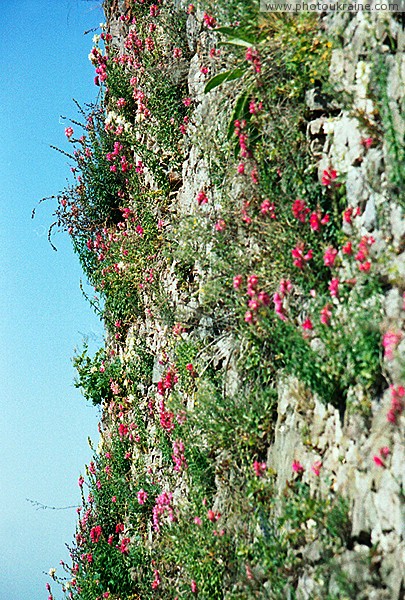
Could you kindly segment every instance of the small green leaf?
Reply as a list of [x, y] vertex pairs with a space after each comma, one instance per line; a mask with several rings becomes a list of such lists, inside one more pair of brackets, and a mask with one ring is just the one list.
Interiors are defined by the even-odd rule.
[[[227, 139], [230, 140], [234, 134], [234, 121], [244, 116], [250, 96], [250, 91], [246, 91], [239, 96], [236, 102], [234, 110], [228, 126]], [[247, 116], [251, 115], [249, 112]]]
[[203, 92], [207, 93], [216, 87], [228, 81], [231, 81], [240, 78], [245, 72], [247, 68], [240, 68], [240, 67], [233, 70], [224, 72], [217, 75], [210, 79], [207, 83]]
[[259, 37], [255, 35], [249, 33], [241, 27], [223, 27], [219, 27], [214, 30], [233, 39], [238, 39], [245, 42], [250, 45], [248, 46], [256, 45], [258, 41], [260, 41]]
[[230, 38], [226, 41], [222, 41], [218, 43], [218, 46], [233, 45], [242, 46], [248, 48], [252, 47], [251, 43], [239, 38], [234, 37], [236, 38]]

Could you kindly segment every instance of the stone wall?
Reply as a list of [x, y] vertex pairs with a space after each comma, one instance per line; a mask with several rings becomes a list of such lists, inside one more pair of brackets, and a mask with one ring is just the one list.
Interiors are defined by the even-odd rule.
[[[352, 527], [350, 546], [337, 560], [348, 579], [361, 584], [362, 591], [358, 598], [373, 600], [399, 600], [404, 592], [402, 560], [405, 552], [403, 510], [404, 468], [404, 417], [398, 417], [395, 423], [387, 421], [394, 391], [402, 383], [405, 343], [405, 317], [403, 293], [405, 288], [405, 220], [402, 216], [402, 208], [390, 199], [394, 182], [389, 134], [382, 148], [374, 146], [373, 133], [392, 126], [397, 140], [403, 140], [405, 126], [402, 116], [405, 79], [404, 33], [396, 16], [374, 13], [360, 15], [344, 14], [323, 17], [324, 27], [341, 46], [333, 50], [330, 71], [335, 94], [333, 101], [314, 90], [308, 90], [307, 99], [310, 117], [307, 128], [321, 176], [325, 168], [333, 168], [345, 178], [348, 206], [360, 210], [361, 214], [343, 227], [352, 234], [374, 236], [373, 256], [386, 282], [384, 312], [381, 316], [381, 334], [394, 331], [402, 340], [392, 358], [386, 353], [383, 359], [384, 376], [393, 386], [372, 400], [371, 413], [347, 409], [343, 417], [334, 407], [309, 394], [295, 377], [281, 377], [274, 440], [268, 449], [267, 466], [275, 471], [280, 493], [291, 473], [291, 463], [298, 459], [305, 469], [303, 477], [316, 493], [328, 495], [331, 490], [349, 500]], [[199, 71], [202, 55], [215, 34], [201, 30], [201, 12], [189, 15], [187, 25], [189, 49], [194, 53], [189, 65], [188, 87], [195, 106], [193, 125], [196, 138], [216, 113], [215, 105], [222, 91], [204, 96], [204, 80]], [[209, 170], [201, 145], [195, 143], [191, 142], [183, 166], [181, 187], [173, 199], [173, 209], [178, 215], [196, 213], [195, 198], [202, 188], [210, 188]], [[166, 355], [171, 352], [167, 342], [168, 328], [156, 316], [152, 300], [145, 291], [146, 318], [130, 329], [125, 352], [130, 352], [135, 339], [142, 336], [155, 357], [154, 382], [160, 380]], [[170, 302], [186, 325], [194, 327], [194, 335], [204, 336], [213, 326], [212, 319], [200, 318], [198, 297], [189, 297], [185, 288], [179, 289], [174, 266], [164, 274], [164, 283]], [[300, 600], [318, 598], [319, 592], [313, 573], [321, 560], [318, 543], [315, 539], [303, 552], [307, 553], [308, 569], [298, 582], [297, 596]], [[217, 360], [229, 359], [228, 381], [237, 381], [238, 376], [230, 356], [231, 338], [225, 337], [215, 343]], [[152, 449], [147, 464], [158, 477], [161, 458], [159, 449]], [[360, 407], [362, 402], [362, 389], [350, 389], [348, 405]], [[318, 464], [330, 475], [328, 484], [321, 478], [311, 477], [311, 465]], [[226, 504], [226, 487], [219, 484], [215, 510]], [[385, 103], [386, 125], [377, 116], [378, 102]], [[353, 277], [349, 264], [342, 263], [341, 279]], [[120, 36], [118, 23], [110, 18], [110, 27], [115, 37]], [[174, 492], [174, 503], [185, 485], [183, 481]], [[148, 427], [151, 440], [156, 436], [152, 422]], [[382, 459], [383, 467], [372, 459], [376, 456]], [[381, 448], [389, 448], [389, 454], [379, 454]], [[153, 387], [145, 393], [145, 398], [154, 393]], [[335, 592], [332, 580], [329, 589], [331, 596]]]

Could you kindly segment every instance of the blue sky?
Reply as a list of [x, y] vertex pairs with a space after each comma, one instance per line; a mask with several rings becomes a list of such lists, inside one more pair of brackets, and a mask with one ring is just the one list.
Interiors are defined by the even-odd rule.
[[36, 510], [25, 498], [58, 507], [79, 504], [78, 476], [91, 455], [86, 437], [97, 440], [98, 411], [83, 399], [73, 385], [74, 371], [71, 360], [75, 347], [81, 347], [84, 334], [89, 336], [94, 349], [103, 344], [103, 327], [81, 294], [79, 283], [82, 275], [79, 263], [64, 235], [55, 236], [58, 252], [53, 251], [47, 241], [47, 230], [52, 221], [53, 204], [51, 200], [38, 207], [36, 219], [31, 220], [31, 211], [41, 197], [54, 194], [62, 189], [69, 174], [67, 159], [49, 148], [51, 144], [69, 150], [60, 115], [78, 117], [72, 97], [82, 103], [94, 100], [98, 89], [93, 84], [93, 68], [88, 60], [93, 33], [84, 36], [84, 31], [98, 26], [104, 17], [99, 2], [82, 0], [2, 0], [0, 29], [0, 232], [0, 521], [1, 564], [0, 571], [0, 600], [39, 600], [48, 598], [44, 583], [49, 579], [42, 573], [68, 557], [64, 544], [73, 538], [76, 518], [75, 510]]

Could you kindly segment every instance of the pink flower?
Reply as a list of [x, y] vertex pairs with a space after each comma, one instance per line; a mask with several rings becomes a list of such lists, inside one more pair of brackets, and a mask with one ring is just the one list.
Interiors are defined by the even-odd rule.
[[372, 137], [368, 137], [366, 138], [362, 138], [360, 143], [361, 143], [362, 147], [363, 146], [367, 149], [369, 149], [373, 144], [373, 139]]
[[292, 211], [295, 218], [301, 222], [304, 223], [306, 219], [307, 214], [311, 211], [310, 210], [306, 205], [305, 201], [304, 201], [300, 199], [296, 199], [293, 204], [292, 207]]
[[392, 360], [394, 356], [394, 352], [400, 342], [402, 338], [402, 334], [400, 331], [396, 332], [392, 330], [388, 330], [383, 337], [382, 344], [384, 348], [384, 358], [388, 360]]
[[267, 199], [263, 201], [261, 205], [260, 210], [263, 215], [265, 215], [269, 214], [272, 219], [276, 219], [275, 210], [275, 204], [274, 204]]
[[118, 427], [118, 432], [120, 436], [120, 438], [126, 437], [129, 433], [129, 427], [123, 423], [120, 423]]
[[142, 489], [140, 489], [137, 494], [138, 503], [141, 505], [145, 504], [146, 500], [147, 500], [148, 496], [147, 492], [146, 492]]
[[171, 492], [162, 492], [155, 500], [155, 505], [153, 508], [152, 517], [154, 529], [158, 534], [160, 531], [160, 517], [167, 513], [170, 521], [174, 521], [174, 516], [173, 509], [171, 504], [173, 495]]
[[328, 168], [323, 171], [321, 183], [325, 186], [327, 187], [331, 186], [333, 182], [337, 179], [337, 171], [331, 168]]
[[258, 170], [256, 167], [252, 169], [250, 174], [252, 183], [256, 185], [259, 183], [259, 175]]
[[124, 524], [122, 523], [117, 523], [115, 529], [115, 533], [118, 534], [124, 531]]
[[319, 231], [320, 229], [320, 219], [317, 213], [315, 212], [314, 212], [310, 214], [309, 220], [310, 226], [313, 231]]
[[[203, 20], [206, 26], [211, 29], [215, 27], [217, 23], [216, 24], [216, 19], [212, 16], [205, 12], [203, 15]], [[191, 6], [193, 5], [188, 5]]]
[[155, 569], [154, 572], [154, 580], [151, 585], [152, 589], [155, 589], [160, 585], [161, 581], [159, 571]]
[[254, 48], [250, 47], [246, 50], [245, 57], [246, 61], [251, 62], [254, 67], [254, 71], [258, 74], [262, 73], [261, 72], [261, 62], [259, 52]]
[[302, 464], [298, 461], [294, 460], [292, 464], [292, 470], [297, 473], [300, 474], [304, 472], [304, 468]]
[[100, 539], [102, 533], [102, 529], [100, 525], [96, 525], [98, 526], [93, 527], [90, 532], [90, 539], [91, 539], [93, 543], [97, 543]]
[[249, 113], [254, 115], [261, 111], [263, 107], [263, 103], [262, 102], [256, 103], [255, 101], [251, 101], [249, 104]]
[[233, 279], [233, 285], [234, 289], [239, 289], [241, 285], [243, 280], [242, 275], [236, 275]]
[[344, 254], [351, 255], [353, 252], [352, 244], [349, 240], [342, 248], [342, 251]]
[[253, 313], [251, 311], [247, 311], [245, 314], [245, 315], [244, 319], [246, 323], [249, 323], [253, 322], [254, 318]]
[[374, 463], [379, 467], [385, 467], [385, 463], [383, 461], [378, 455], [374, 455], [373, 458]]
[[330, 319], [332, 315], [331, 309], [331, 305], [327, 304], [322, 308], [321, 313], [320, 319], [322, 324], [327, 325], [331, 324], [330, 323]]
[[[371, 236], [363, 236], [359, 243], [359, 248], [358, 252], [355, 257], [356, 260], [362, 263], [368, 258], [369, 252], [369, 248], [375, 243], [375, 239]], [[368, 269], [362, 269], [360, 264], [359, 267], [361, 270], [370, 270]]]
[[245, 172], [245, 164], [243, 163], [239, 163], [237, 167], [237, 173], [240, 174], [244, 174]]
[[126, 104], [126, 100], [123, 98], [119, 98], [116, 103], [118, 108], [121, 108], [125, 106]]
[[177, 47], [173, 49], [173, 57], [176, 58], [181, 58], [182, 54], [182, 49]]
[[277, 292], [273, 295], [273, 300], [275, 307], [275, 312], [280, 319], [285, 321], [287, 318], [284, 313], [283, 300], [282, 296]]
[[281, 279], [279, 286], [279, 290], [280, 294], [284, 296], [285, 295], [291, 292], [293, 288], [291, 281], [287, 279]]
[[216, 520], [214, 511], [211, 509], [210, 508], [207, 512], [207, 517], [211, 522], [215, 522], [215, 520]]
[[352, 223], [352, 221], [353, 207], [350, 207], [346, 209], [343, 214], [343, 221], [351, 225]]
[[188, 467], [184, 454], [184, 444], [181, 440], [177, 440], [173, 442], [173, 450], [172, 459], [174, 463], [174, 469], [176, 472], [180, 472], [184, 469], [187, 469]]
[[194, 523], [199, 526], [201, 526], [202, 522], [201, 518], [197, 516], [195, 516], [194, 519]]
[[250, 275], [249, 274], [247, 281], [249, 286], [250, 286], [253, 288], [257, 286], [258, 282], [258, 276], [254, 274]]
[[364, 262], [359, 264], [358, 267], [360, 271], [365, 272], [369, 272], [371, 268], [371, 263], [370, 261], [366, 261]]
[[259, 302], [265, 306], [268, 306], [270, 303], [270, 299], [269, 295], [265, 292], [264, 291], [260, 291], [257, 297]]
[[320, 231], [321, 227], [321, 225], [325, 225], [329, 222], [330, 218], [327, 214], [322, 217], [319, 211], [318, 212], [314, 212], [310, 214], [309, 220], [310, 226], [312, 230], [316, 232]]
[[197, 198], [197, 202], [199, 206], [207, 203], [208, 201], [208, 199], [205, 192], [202, 190], [198, 193]]
[[214, 226], [215, 230], [219, 232], [223, 231], [225, 229], [226, 225], [225, 221], [222, 219], [220, 219]]
[[68, 139], [72, 136], [74, 132], [72, 128], [73, 127], [69, 127], [65, 128], [65, 134]]
[[264, 475], [267, 468], [267, 466], [266, 462], [262, 462], [254, 461], [253, 463], [253, 467], [255, 474], [257, 477], [261, 477]]
[[304, 268], [306, 262], [312, 259], [313, 255], [313, 252], [311, 248], [305, 255], [304, 252], [304, 243], [300, 242], [291, 252], [293, 259], [294, 257], [293, 263], [297, 268], [302, 269]]
[[330, 295], [333, 297], [338, 297], [338, 291], [339, 283], [340, 283], [338, 278], [333, 278], [330, 282], [328, 287], [330, 292]]
[[390, 450], [389, 447], [384, 447], [380, 448], [380, 455], [384, 458], [385, 458], [390, 454]]
[[313, 325], [310, 319], [308, 317], [302, 324], [302, 328], [305, 330], [311, 330], [313, 329]]
[[191, 582], [191, 589], [192, 593], [197, 593], [198, 590], [196, 582], [193, 579]]
[[78, 483], [79, 487], [82, 487], [84, 483], [84, 479], [81, 475], [78, 480]]
[[115, 546], [119, 549], [122, 554], [128, 554], [129, 550], [128, 547], [130, 542], [130, 538], [126, 537], [124, 537], [121, 541], [120, 545]]
[[311, 469], [316, 476], [319, 476], [320, 474], [320, 470], [322, 466], [322, 462], [320, 461], [316, 461], [311, 467]]
[[330, 246], [325, 250], [325, 252], [323, 257], [324, 261], [324, 265], [329, 267], [333, 267], [338, 251], [334, 248]]
[[253, 299], [248, 302], [248, 307], [254, 311], [256, 311], [259, 309], [260, 305], [260, 304], [257, 299]]
[[396, 386], [390, 385], [391, 397], [391, 407], [387, 415], [387, 420], [392, 423], [395, 424], [399, 415], [401, 414], [404, 408], [405, 389], [404, 386]]

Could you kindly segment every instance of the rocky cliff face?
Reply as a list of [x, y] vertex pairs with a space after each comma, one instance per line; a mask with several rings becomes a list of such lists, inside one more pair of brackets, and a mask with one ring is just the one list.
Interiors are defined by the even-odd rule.
[[404, 122], [402, 117], [405, 71], [403, 30], [398, 16], [386, 13], [288, 16], [260, 13], [242, 3], [218, 8], [216, 15], [181, 3], [144, 4], [106, 3], [105, 52], [92, 53], [100, 78], [105, 73], [104, 129], [111, 137], [107, 171], [124, 173], [117, 190], [123, 216], [118, 225], [98, 224], [84, 234], [90, 256], [80, 255], [93, 283], [104, 297], [108, 336], [106, 350], [92, 359], [84, 355], [77, 359], [79, 381], [87, 397], [103, 404], [103, 427], [94, 465], [89, 468], [90, 500], [83, 497], [85, 518], [79, 522], [73, 558], [73, 597], [147, 598], [158, 597], [332, 599], [336, 598], [399, 599], [404, 591], [403, 560], [404, 307]]

